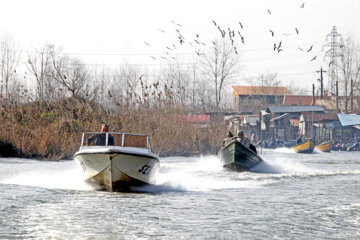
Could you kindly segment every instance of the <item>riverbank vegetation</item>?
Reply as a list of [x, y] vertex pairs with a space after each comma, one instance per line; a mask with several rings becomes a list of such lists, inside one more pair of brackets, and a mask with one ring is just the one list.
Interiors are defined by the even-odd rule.
[[[17, 62], [20, 58], [15, 50], [2, 51], [13, 55], [5, 55], [8, 65], [1, 65], [4, 69], [0, 88], [0, 126], [2, 130], [0, 134], [0, 155], [52, 159], [71, 158], [78, 149], [81, 141], [81, 133], [85, 131], [99, 131], [102, 123], [110, 124], [110, 131], [146, 134], [150, 136], [153, 151], [161, 156], [200, 154], [216, 154], [227, 132], [225, 124], [221, 122], [212, 123], [208, 122], [195, 124], [186, 121], [179, 115], [202, 114], [206, 111], [225, 107], [222, 97], [224, 90], [222, 86], [235, 72], [235, 65], [225, 70], [226, 64], [210, 64], [200, 69], [196, 64], [186, 68], [178, 62], [172, 62], [151, 73], [137, 65], [122, 65], [111, 68], [107, 66], [89, 67], [79, 59], [66, 55], [51, 45], [47, 45], [40, 49], [36, 49], [27, 55], [25, 74], [19, 74]], [[223, 62], [228, 58], [237, 58], [225, 45], [218, 45], [217, 61]], [[201, 77], [201, 71], [215, 72], [215, 79]]]
[[85, 101], [84, 99], [72, 97], [48, 104], [40, 104], [36, 103], [1, 106], [0, 126], [2, 130], [0, 136], [1, 142], [0, 149], [3, 156], [16, 156], [56, 160], [61, 159], [71, 159], [74, 153], [78, 150], [81, 140], [81, 133], [85, 131], [99, 131], [102, 123], [108, 123], [114, 132], [144, 133], [150, 136], [153, 151], [161, 156], [176, 155], [205, 154], [216, 154], [219, 148], [221, 139], [226, 133], [226, 128], [223, 124], [210, 125], [194, 125], [187, 122], [178, 117], [180, 112], [173, 108], [158, 108], [142, 106], [135, 111], [110, 111], [97, 104]]
[[[111, 131], [149, 134], [154, 152], [162, 156], [200, 154], [216, 154], [228, 130], [224, 122], [218, 121], [194, 124], [186, 121], [178, 115], [197, 114], [204, 114], [208, 112], [224, 111], [232, 108], [232, 97], [229, 86], [238, 77], [241, 70], [241, 56], [236, 49], [240, 49], [235, 43], [226, 38], [216, 39], [208, 46], [199, 44], [192, 58], [188, 57], [185, 62], [181, 58], [168, 55], [156, 58], [150, 55], [156, 62], [151, 68], [141, 65], [135, 65], [125, 61], [120, 64], [99, 65], [86, 63], [75, 54], [64, 53], [62, 49], [50, 44], [24, 51], [20, 49], [11, 36], [4, 34], [0, 38], [0, 155], [7, 156], [33, 157], [47, 159], [70, 159], [79, 147], [82, 131], [99, 131], [101, 124], [108, 123]], [[348, 99], [350, 84], [356, 92], [360, 89], [359, 75], [353, 76], [354, 67], [359, 65], [354, 63], [343, 69], [344, 78], [341, 85]], [[272, 74], [262, 74], [257, 78], [247, 80], [252, 85], [271, 86], [280, 84], [276, 73]], [[294, 91], [294, 86], [286, 85], [294, 95], [302, 89]], [[349, 49], [360, 49], [357, 45], [348, 45]], [[350, 63], [358, 58], [349, 58], [346, 63]], [[349, 57], [354, 52], [355, 56], [358, 51], [348, 52]]]

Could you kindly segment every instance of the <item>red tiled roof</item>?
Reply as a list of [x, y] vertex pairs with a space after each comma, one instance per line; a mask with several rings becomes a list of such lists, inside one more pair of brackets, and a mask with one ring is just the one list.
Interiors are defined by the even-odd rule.
[[[289, 105], [294, 106], [298, 105], [307, 106], [311, 106], [313, 101], [313, 97], [310, 95], [285, 95], [283, 105]], [[324, 96], [323, 100], [330, 100], [331, 98], [331, 96]], [[316, 101], [319, 100], [320, 100], [320, 96], [315, 96], [315, 106], [316, 104], [317, 106]]]
[[186, 120], [188, 122], [195, 122], [199, 123], [210, 122], [210, 115], [179, 115], [179, 118]]
[[239, 95], [270, 95], [279, 96], [283, 95], [290, 94], [290, 91], [285, 87], [275, 87], [271, 86], [267, 87], [257, 86], [231, 86], [233, 89], [233, 94], [234, 96]]

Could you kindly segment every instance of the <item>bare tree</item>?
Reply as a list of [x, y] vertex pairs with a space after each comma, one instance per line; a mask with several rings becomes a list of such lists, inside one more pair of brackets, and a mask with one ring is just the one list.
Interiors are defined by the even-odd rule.
[[215, 103], [216, 109], [218, 109], [222, 99], [222, 93], [223, 89], [232, 79], [235, 76], [239, 73], [240, 69], [240, 60], [232, 45], [225, 39], [220, 40], [222, 41], [215, 40], [212, 45], [208, 51], [200, 54], [200, 60], [204, 76], [208, 81], [212, 82], [213, 87], [215, 92]]
[[53, 92], [55, 87], [53, 81], [52, 82], [53, 70], [51, 60], [51, 52], [55, 51], [54, 46], [49, 44], [45, 44], [44, 46], [38, 49], [34, 49], [32, 52], [28, 52], [28, 60], [26, 66], [29, 71], [34, 77], [36, 81], [36, 92], [37, 98], [40, 103], [46, 100], [50, 100], [51, 98], [50, 93]]
[[61, 55], [55, 51], [51, 51], [51, 57], [52, 63], [54, 70], [54, 78], [59, 84], [65, 88], [65, 90], [69, 91], [73, 97], [84, 94], [84, 89], [88, 87], [87, 83], [88, 71], [84, 63], [79, 59], [75, 58], [71, 58], [66, 55]]
[[9, 99], [9, 86], [11, 80], [16, 81], [16, 68], [19, 62], [20, 56], [20, 51], [12, 37], [7, 33], [3, 33], [0, 39], [0, 94], [0, 98], [4, 98]]
[[355, 88], [359, 88], [360, 84], [359, 85], [360, 73], [360, 47], [350, 38], [348, 38], [345, 43], [342, 47], [342, 56], [340, 66], [336, 66], [340, 68], [343, 77], [339, 79], [339, 83], [343, 86], [343, 94], [345, 97], [345, 112], [348, 112], [349, 101], [352, 96], [350, 96], [351, 92], [351, 83], [352, 81]]

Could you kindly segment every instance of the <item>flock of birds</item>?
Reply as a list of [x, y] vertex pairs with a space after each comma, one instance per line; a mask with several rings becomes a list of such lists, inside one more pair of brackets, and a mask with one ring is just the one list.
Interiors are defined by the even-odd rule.
[[[164, 53], [175, 60], [176, 60], [169, 52], [173, 50], [177, 49], [177, 46], [186, 44], [187, 43], [192, 47], [206, 46], [207, 44], [201, 41], [199, 34], [195, 34], [195, 36], [193, 39], [187, 40], [181, 32], [180, 29], [182, 29], [182, 25], [172, 20], [171, 22], [175, 27], [177, 42], [171, 45], [173, 46], [166, 46]], [[237, 38], [240, 40], [241, 44], [245, 44], [245, 39], [243, 33], [244, 25], [239, 20], [238, 24], [240, 29], [232, 29], [228, 26], [227, 30], [223, 29], [215, 20], [212, 20], [213, 25], [216, 27], [221, 37], [224, 38], [228, 37], [232, 46], [234, 53], [238, 55], [238, 50], [236, 46], [235, 42]], [[283, 41], [281, 40], [278, 42], [274, 42], [273, 45], [272, 50], [277, 53], [284, 51], [283, 46]], [[313, 50], [313, 44], [306, 49], [299, 47], [298, 48], [300, 51], [308, 53]], [[269, 34], [270, 32], [271, 37], [275, 37], [276, 34], [274, 30], [269, 29]], [[293, 31], [298, 35], [301, 35], [299, 30], [296, 26]], [[290, 33], [284, 33], [281, 35], [288, 37], [292, 34]], [[195, 50], [195, 53], [199, 56], [201, 55], [200, 50]], [[316, 60], [317, 56], [315, 56], [310, 59], [311, 62]], [[267, 8], [267, 13], [270, 15], [274, 14]], [[304, 8], [306, 3], [302, 3], [299, 8]], [[160, 56], [160, 58], [167, 60], [169, 58], [163, 57], [165, 56]], [[160, 32], [165, 33], [167, 32], [162, 29], [159, 29]], [[157, 60], [157, 58], [153, 56], [150, 56], [152, 59]], [[148, 46], [151, 45], [147, 42], [143, 42]], [[212, 41], [213, 44], [216, 45], [215, 41]]]

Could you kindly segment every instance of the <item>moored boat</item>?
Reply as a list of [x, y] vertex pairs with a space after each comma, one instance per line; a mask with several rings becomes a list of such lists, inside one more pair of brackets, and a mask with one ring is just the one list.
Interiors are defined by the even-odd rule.
[[237, 137], [228, 137], [223, 142], [222, 148], [220, 149], [218, 154], [220, 158], [223, 167], [238, 171], [247, 171], [256, 165], [263, 161], [261, 157], [257, 155], [255, 147], [254, 151], [246, 147], [241, 143], [237, 139]]
[[102, 187], [109, 191], [116, 191], [127, 190], [133, 186], [140, 186], [150, 184], [155, 184], [160, 165], [158, 157], [151, 151], [149, 137], [146, 135], [126, 133], [88, 132], [82, 134], [82, 140], [80, 149], [75, 154], [75, 160], [79, 163], [83, 170], [85, 175], [85, 181], [89, 183], [93, 183]]
[[302, 142], [296, 145], [291, 147], [296, 153], [312, 153], [314, 150], [315, 146], [314, 142], [310, 139], [307, 140]]
[[324, 142], [315, 146], [315, 150], [317, 150], [323, 152], [330, 152], [332, 147], [332, 141], [327, 141], [329, 142]]

